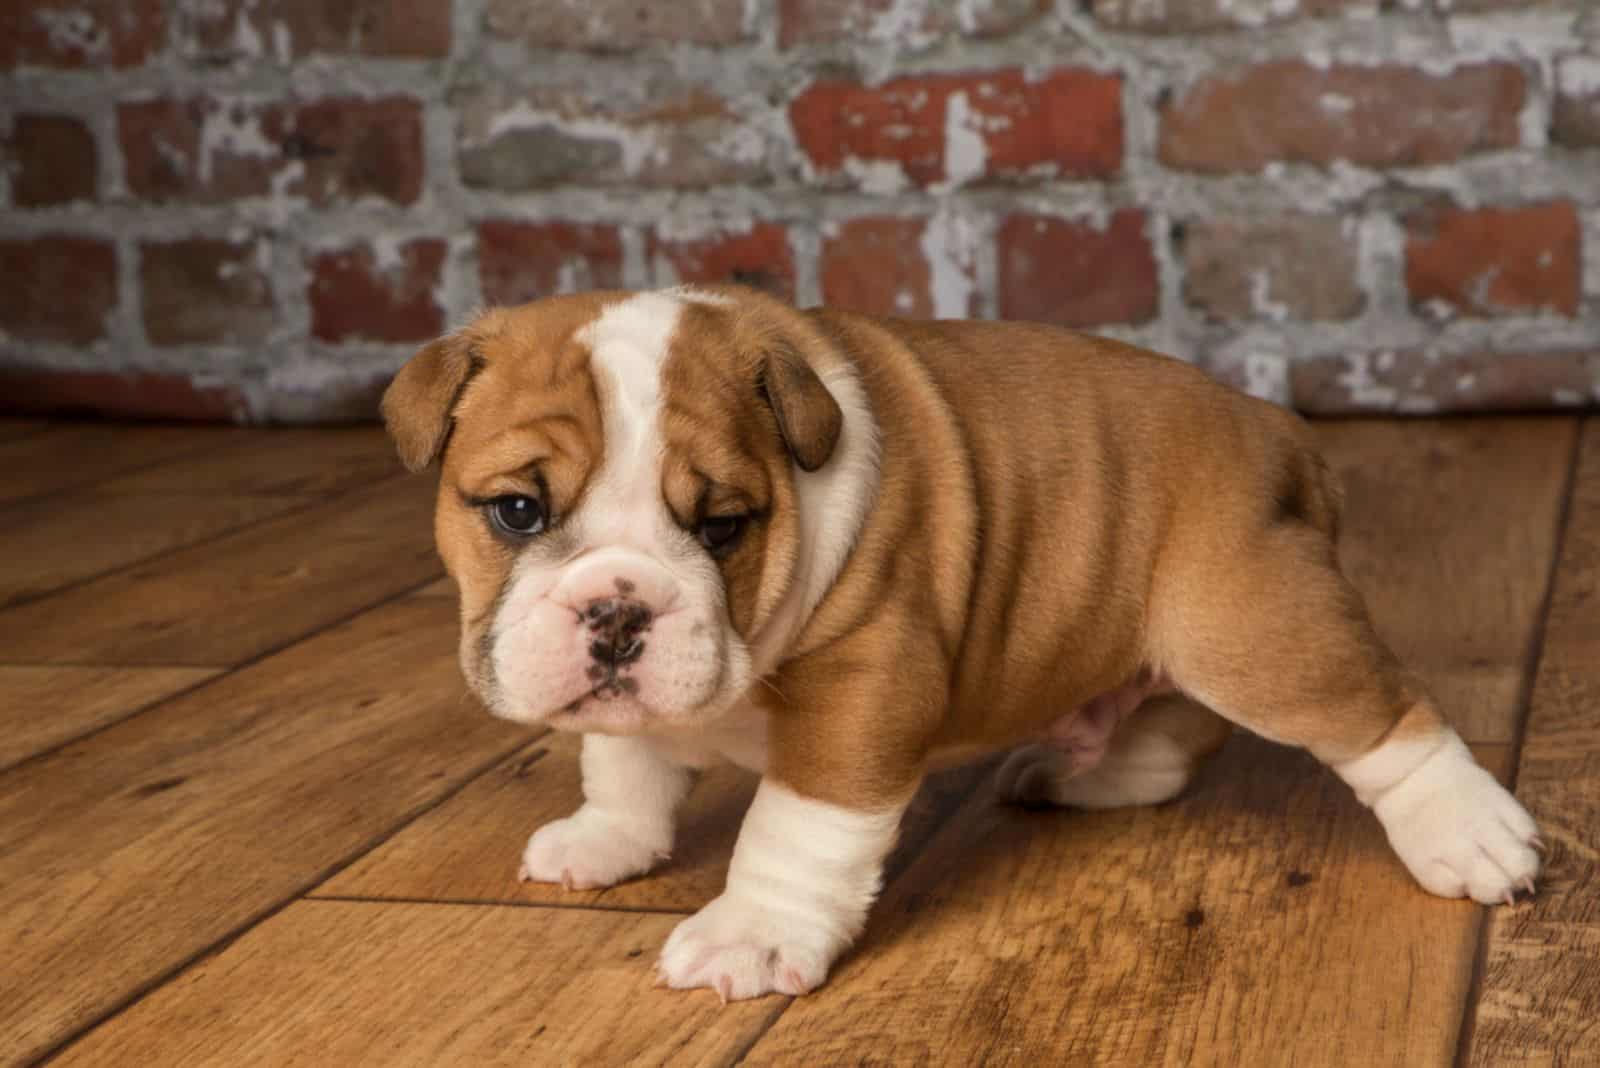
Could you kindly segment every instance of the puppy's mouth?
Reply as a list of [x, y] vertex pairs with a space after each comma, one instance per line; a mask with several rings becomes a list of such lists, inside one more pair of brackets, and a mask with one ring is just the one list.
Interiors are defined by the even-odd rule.
[[614, 665], [606, 668], [594, 663], [588, 670], [589, 678], [597, 680], [590, 691], [571, 701], [560, 709], [558, 714], [576, 714], [587, 702], [609, 702], [625, 697], [637, 698], [639, 687], [638, 681]]

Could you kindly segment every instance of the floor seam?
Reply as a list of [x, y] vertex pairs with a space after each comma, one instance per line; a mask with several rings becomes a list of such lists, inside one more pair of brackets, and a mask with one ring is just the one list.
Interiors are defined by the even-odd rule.
[[[1582, 447], [1589, 417], [1573, 419], [1573, 439], [1568, 452], [1564, 483], [1559, 497], [1549, 564], [1539, 605], [1523, 659], [1523, 670], [1515, 706], [1515, 722], [1508, 747], [1507, 789], [1514, 794], [1519, 779], [1521, 759], [1532, 711], [1532, 700], [1543, 655], [1547, 627], [1577, 486]], [[1489, 908], [1480, 906], [1471, 969], [1460, 1022], [1453, 1064], [1461, 1068], [1469, 1063], [1473, 1043], [1494, 915]]]
[[95, 572], [78, 576], [58, 586], [17, 595], [10, 599], [0, 600], [0, 613], [23, 607], [110, 577], [125, 571], [145, 566], [173, 554], [202, 546], [212, 541], [238, 533], [260, 524], [292, 516], [310, 507], [316, 506], [337, 498], [301, 498], [301, 505], [288, 504], [285, 508], [257, 518], [242, 520], [239, 524], [226, 527], [192, 541], [186, 542]]
[[[183, 544], [174, 546], [89, 576], [84, 576], [42, 593], [25, 595], [16, 599], [0, 603], [0, 614], [77, 590], [96, 581], [158, 562], [178, 554], [205, 546], [259, 526], [300, 515], [309, 510], [338, 501], [354, 490], [345, 490], [325, 496], [305, 498], [301, 503], [259, 518], [245, 521], [239, 524]], [[383, 477], [367, 485], [380, 485], [405, 476], [398, 474]]]
[[317, 893], [309, 890], [304, 896], [305, 901], [386, 905], [433, 905], [445, 907], [538, 909], [565, 912], [597, 912], [684, 916], [692, 915], [698, 909], [625, 905], [611, 905], [600, 903], [570, 903], [535, 901], [518, 901], [499, 899], [484, 899], [402, 896], [387, 897], [368, 894]]
[[0, 666], [91, 667], [114, 668], [149, 667], [202, 667], [217, 673], [190, 686], [146, 704], [127, 714], [97, 725], [91, 729], [55, 744], [0, 769], [1, 776], [60, 752], [64, 749], [104, 732], [171, 701], [177, 700], [206, 687], [218, 684], [293, 647], [350, 622], [362, 615], [405, 599], [438, 580], [443, 573], [442, 569], [426, 579], [319, 625], [313, 629], [231, 665], [140, 665], [99, 662], [92, 664], [0, 664]]
[[297, 889], [290, 891], [280, 900], [129, 992], [99, 1015], [59, 1041], [50, 1049], [26, 1064], [26, 1068], [39, 1068], [58, 1058], [76, 1043], [191, 969], [221, 954], [246, 935], [297, 902], [311, 900], [310, 891], [344, 870], [440, 806], [458, 795], [472, 783], [522, 750], [543, 740], [543, 733], [531, 739], [524, 739], [470, 770], [460, 781], [431, 801], [400, 817], [393, 826], [373, 836], [351, 851], [350, 855], [323, 869]]
[[[163, 466], [189, 459], [202, 453], [208, 446], [198, 445], [193, 448], [176, 452], [171, 455], [97, 478], [54, 486], [50, 489], [0, 502], [0, 514], [31, 505], [64, 492], [91, 489], [108, 482], [141, 474]], [[0, 448], [11, 443], [2, 442]], [[16, 440], [28, 440], [24, 437]]]

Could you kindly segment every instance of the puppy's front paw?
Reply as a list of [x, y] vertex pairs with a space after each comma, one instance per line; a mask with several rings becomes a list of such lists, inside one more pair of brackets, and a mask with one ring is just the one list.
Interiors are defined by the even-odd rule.
[[606, 888], [648, 871], [669, 855], [664, 846], [643, 840], [596, 810], [585, 806], [573, 816], [546, 824], [532, 835], [523, 854], [518, 878], [523, 881], [558, 883], [571, 891]]
[[1482, 904], [1511, 903], [1518, 888], [1532, 893], [1539, 865], [1537, 826], [1518, 801], [1472, 758], [1464, 745], [1453, 739], [1377, 801], [1373, 808], [1383, 823], [1390, 842], [1419, 883], [1430, 892], [1445, 897], [1469, 896]]
[[793, 920], [750, 902], [743, 902], [724, 894], [678, 925], [668, 939], [656, 968], [665, 985], [679, 989], [705, 987], [716, 991], [724, 1002], [758, 997], [768, 993], [802, 995], [821, 986], [833, 959], [844, 947], [830, 948], [827, 938], [798, 927]]

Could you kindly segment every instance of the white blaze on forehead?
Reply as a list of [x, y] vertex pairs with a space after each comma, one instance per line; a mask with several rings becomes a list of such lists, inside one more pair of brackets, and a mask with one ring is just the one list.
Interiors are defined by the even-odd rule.
[[604, 454], [586, 509], [585, 528], [591, 543], [651, 541], [663, 508], [659, 491], [662, 447], [659, 417], [661, 402], [661, 372], [685, 303], [674, 295], [653, 292], [637, 294], [607, 307], [599, 317], [577, 335], [577, 340], [589, 348], [594, 375], [601, 381]]
[[608, 417], [605, 429], [610, 446], [613, 436], [620, 437], [619, 443], [635, 449], [647, 443], [655, 426], [661, 391], [660, 373], [683, 306], [679, 299], [662, 293], [643, 293], [609, 306], [595, 322], [579, 333], [578, 340], [590, 348], [593, 367], [607, 380], [604, 384]]

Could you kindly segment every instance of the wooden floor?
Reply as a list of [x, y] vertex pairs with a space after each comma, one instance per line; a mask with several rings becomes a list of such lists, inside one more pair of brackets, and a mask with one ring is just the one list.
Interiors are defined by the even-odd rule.
[[576, 744], [492, 720], [466, 697], [455, 666], [454, 604], [431, 545], [429, 480], [404, 477], [376, 431], [238, 431], [0, 422], [0, 1062], [70, 1065], [909, 1064], [1394, 1065], [1600, 1063], [1600, 420], [1556, 418], [1326, 424], [1319, 430], [1350, 494], [1345, 559], [1391, 643], [1430, 681], [1479, 755], [1534, 810], [1552, 850], [1536, 900], [1493, 912], [1424, 895], [1386, 848], [1379, 825], [1332, 776], [1303, 754], [1238, 735], [1185, 799], [1160, 808], [1110, 813], [1024, 812], [995, 806], [982, 767], [940, 776], [917, 802], [864, 942], [817, 995], [720, 1006], [714, 993], [653, 989], [651, 963], [673, 924], [717, 893], [751, 781], [714, 772], [690, 802], [675, 860], [660, 874], [602, 893], [567, 893], [514, 879], [526, 834], [579, 804]]

